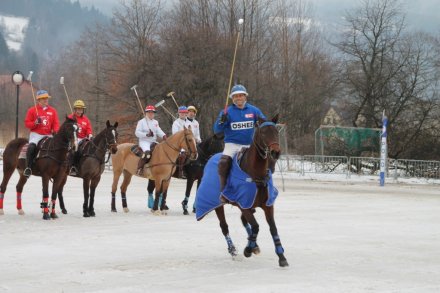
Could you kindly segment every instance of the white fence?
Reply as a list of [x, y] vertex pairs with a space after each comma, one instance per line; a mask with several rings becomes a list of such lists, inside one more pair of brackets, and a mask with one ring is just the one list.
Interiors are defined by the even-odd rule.
[[[282, 155], [278, 161], [277, 168], [283, 172], [295, 172], [304, 175], [308, 173], [339, 174], [345, 174], [348, 179], [353, 175], [375, 175], [379, 176], [380, 168], [380, 158], [364, 157], [327, 156], [313, 155], [297, 156], [299, 155]], [[395, 179], [404, 178], [415, 178], [440, 179], [440, 161], [405, 160], [403, 159], [396, 160], [392, 159], [388, 159], [386, 177]]]

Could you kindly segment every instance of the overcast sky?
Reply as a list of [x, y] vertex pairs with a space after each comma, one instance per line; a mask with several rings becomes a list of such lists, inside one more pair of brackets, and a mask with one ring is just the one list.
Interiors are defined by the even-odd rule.
[[[401, 0], [404, 6], [404, 10], [407, 14], [409, 24], [419, 29], [427, 29], [428, 31], [437, 33], [440, 32], [440, 0]], [[362, 0], [307, 0], [313, 5], [317, 19], [335, 20], [340, 19], [346, 10], [359, 5]], [[83, 6], [93, 6], [109, 16], [112, 14], [112, 9], [118, 6], [120, 1], [118, 0], [79, 0]], [[163, 0], [164, 3], [171, 3], [176, 0]]]

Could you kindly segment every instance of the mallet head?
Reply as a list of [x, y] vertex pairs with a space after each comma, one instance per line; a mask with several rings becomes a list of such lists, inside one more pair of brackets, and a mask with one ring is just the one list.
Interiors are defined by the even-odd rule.
[[64, 85], [64, 77], [62, 77], [64, 76], [60, 77], [60, 84], [63, 85]]
[[30, 81], [32, 77], [33, 73], [33, 71], [30, 71], [27, 77], [27, 81], [28, 79]]
[[162, 100], [157, 103], [155, 105], [156, 108], [163, 105], [165, 102], [165, 100]]
[[138, 85], [137, 84], [133, 86], [132, 85], [131, 90], [135, 90], [136, 89]]

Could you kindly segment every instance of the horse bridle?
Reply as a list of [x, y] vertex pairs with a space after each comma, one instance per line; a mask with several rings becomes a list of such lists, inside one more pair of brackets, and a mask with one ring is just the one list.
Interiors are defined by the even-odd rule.
[[[186, 133], [186, 130], [184, 133], [184, 138], [183, 138], [185, 141], [187, 148], [189, 152], [189, 156], [191, 157], [191, 156], [194, 152], [192, 151], [188, 141], [187, 136], [190, 135]], [[177, 147], [175, 147], [168, 142], [168, 140], [165, 140], [165, 143], [172, 149], [178, 152], [180, 152], [180, 149]], [[180, 141], [179, 144], [180, 146]]]
[[[107, 132], [105, 135], [105, 144], [104, 148], [100, 148], [99, 145], [96, 145], [93, 140], [90, 140], [91, 144], [98, 150], [104, 151], [104, 157], [107, 150], [109, 151], [109, 155], [106, 161], [107, 163], [110, 157], [110, 149], [113, 147], [117, 146], [116, 137], [116, 135], [112, 133], [112, 131], [115, 129], [111, 129], [112, 137], [113, 136], [112, 142], [109, 143]], [[94, 153], [89, 152], [84, 156], [89, 156], [94, 157], [99, 160], [99, 158], [95, 155], [95, 151]], [[96, 156], [91, 156], [94, 155]]]
[[[270, 148], [274, 145], [278, 145], [279, 148], [279, 142], [273, 142], [268, 145], [263, 141], [261, 140], [260, 139], [261, 143], [257, 142], [256, 139], [253, 139], [253, 144], [255, 145], [257, 152], [262, 159], [267, 159], [269, 154], [270, 154]], [[260, 135], [261, 128], [268, 126], [276, 126], [276, 124], [270, 121], [266, 121], [257, 126], [257, 130], [254, 135], [255, 136]]]

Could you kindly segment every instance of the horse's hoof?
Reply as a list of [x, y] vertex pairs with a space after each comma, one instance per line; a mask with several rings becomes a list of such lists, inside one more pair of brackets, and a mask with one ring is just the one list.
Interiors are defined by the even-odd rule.
[[233, 258], [237, 256], [238, 254], [236, 249], [235, 246], [230, 247], [228, 248], [228, 252]]
[[165, 210], [169, 210], [169, 207], [165, 204], [163, 209]]
[[117, 211], [117, 209], [116, 208], [112, 208], [111, 211], [112, 212], [116, 213]]
[[25, 215], [25, 211], [24, 213], [23, 209], [19, 209], [18, 212], [19, 215]]
[[154, 214], [153, 215], [157, 216], [161, 215], [161, 212], [159, 210], [155, 210], [153, 209], [150, 211]]
[[65, 214], [67, 214], [67, 210], [66, 209], [62, 209], [62, 213]]
[[186, 210], [183, 210], [183, 215], [189, 215], [189, 214], [188, 210], [184, 209]]
[[126, 207], [124, 207], [123, 210], [126, 214], [127, 213], [129, 212], [129, 209]]
[[89, 213], [88, 212], [84, 212], [83, 215], [83, 217], [90, 217]]
[[51, 213], [50, 216], [52, 219], [57, 219], [58, 217], [59, 216], [55, 213]]
[[51, 218], [49, 214], [50, 213], [43, 213], [43, 220], [50, 220]]
[[3, 209], [0, 209], [0, 215], [4, 215], [4, 213]]
[[244, 256], [248, 258], [252, 256], [252, 249], [250, 247], [246, 247], [244, 250]]
[[286, 259], [282, 260], [279, 260], [279, 266], [282, 267], [288, 267], [289, 265]]
[[91, 217], [95, 217], [96, 215], [94, 211], [92, 210], [90, 211], [89, 212], [89, 216]]
[[258, 255], [260, 253], [260, 249], [258, 245], [252, 249], [252, 253], [255, 253], [253, 254]]

